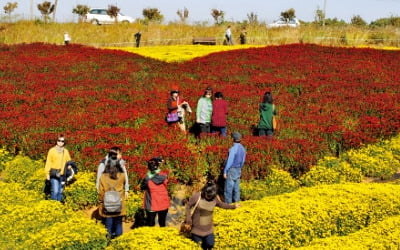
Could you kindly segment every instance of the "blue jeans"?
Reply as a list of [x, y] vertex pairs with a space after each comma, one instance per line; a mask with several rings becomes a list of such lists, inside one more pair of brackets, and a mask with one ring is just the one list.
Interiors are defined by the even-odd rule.
[[119, 236], [122, 235], [123, 230], [122, 227], [122, 216], [118, 216], [116, 217], [107, 217], [103, 218], [103, 223], [107, 229], [108, 233], [111, 238], [114, 238]]
[[220, 136], [226, 137], [227, 135], [227, 128], [225, 127], [214, 127], [213, 125], [212, 130], [212, 131], [210, 132], [215, 133], [219, 132], [220, 134]]
[[225, 181], [224, 198], [226, 203], [231, 204], [229, 203], [241, 201], [240, 200], [240, 187], [241, 168], [233, 168], [233, 167], [228, 170], [227, 177]]
[[49, 197], [53, 200], [62, 201], [63, 185], [62, 187], [61, 181], [60, 179], [52, 178], [50, 178], [51, 188], [51, 197]]
[[214, 246], [215, 242], [215, 238], [213, 233], [210, 234], [205, 236], [200, 236], [193, 234], [192, 235], [192, 240], [197, 243], [201, 242], [201, 245], [202, 249], [212, 249]]

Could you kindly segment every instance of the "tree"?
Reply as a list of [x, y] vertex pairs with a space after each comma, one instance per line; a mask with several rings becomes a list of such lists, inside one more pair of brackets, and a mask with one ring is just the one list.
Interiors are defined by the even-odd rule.
[[324, 11], [318, 8], [317, 9], [315, 12], [315, 23], [322, 25], [324, 24], [325, 19], [325, 15]]
[[224, 17], [225, 13], [221, 10], [213, 9], [211, 10], [211, 14], [215, 21], [215, 24], [222, 24], [224, 21]]
[[287, 22], [288, 22], [292, 19], [296, 17], [295, 12], [296, 11], [292, 8], [288, 9], [287, 11], [281, 12], [281, 18]]
[[90, 9], [91, 8], [86, 5], [77, 5], [72, 11], [73, 14], [77, 14], [78, 16], [78, 22], [80, 23], [82, 22], [85, 15], [89, 12]]
[[118, 15], [120, 11], [120, 7], [119, 9], [118, 7], [113, 5], [109, 5], [107, 11], [107, 13], [110, 17], [115, 18], [115, 23], [118, 23]]
[[367, 25], [366, 21], [365, 21], [360, 17], [362, 16], [356, 15], [352, 17], [351, 22], [352, 25], [361, 26], [365, 26]]
[[142, 13], [144, 17], [146, 22], [162, 22], [164, 18], [164, 17], [158, 9], [159, 8], [145, 8], [147, 9], [143, 9]]
[[9, 2], [3, 7], [5, 13], [8, 14], [9, 18], [10, 22], [11, 20], [11, 13], [18, 7], [18, 3], [16, 2], [13, 3]]
[[182, 10], [179, 10], [176, 12], [178, 16], [179, 16], [182, 23], [185, 23], [189, 15], [189, 12], [187, 8], [186, 7]]
[[249, 13], [248, 12], [247, 16], [249, 24], [258, 24], [258, 15], [253, 12]]
[[49, 15], [54, 11], [54, 5], [47, 1], [45, 1], [42, 3], [37, 5], [38, 9], [42, 15], [45, 23], [47, 23], [50, 19]]

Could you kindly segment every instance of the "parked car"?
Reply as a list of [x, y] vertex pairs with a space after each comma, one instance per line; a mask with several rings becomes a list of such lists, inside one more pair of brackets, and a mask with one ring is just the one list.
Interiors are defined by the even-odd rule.
[[269, 28], [286, 27], [296, 27], [300, 26], [300, 23], [298, 19], [297, 18], [293, 18], [288, 21], [283, 19], [280, 19], [270, 24], [267, 24], [268, 29]]
[[[91, 9], [85, 16], [84, 21], [90, 23], [99, 25], [104, 24], [114, 24], [115, 22], [115, 18], [108, 15], [107, 13], [107, 9], [100, 9], [96, 8], [98, 9]], [[118, 22], [121, 23], [131, 23], [135, 21], [134, 18], [127, 16], [123, 15], [122, 13], [118, 13], [117, 18]]]

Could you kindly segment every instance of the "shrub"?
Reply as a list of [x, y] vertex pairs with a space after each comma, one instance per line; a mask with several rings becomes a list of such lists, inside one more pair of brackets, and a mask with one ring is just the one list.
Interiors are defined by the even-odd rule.
[[5, 164], [5, 169], [3, 172], [3, 176], [5, 181], [8, 182], [14, 182], [24, 184], [26, 183], [28, 179], [32, 176], [32, 173], [36, 172], [36, 170], [42, 169], [43, 171], [43, 175], [42, 179], [44, 180], [45, 178], [43, 161], [36, 160], [38, 161], [33, 160], [26, 156], [18, 155], [10, 161]]
[[302, 176], [301, 183], [306, 186], [312, 186], [322, 184], [335, 184], [347, 182], [361, 182], [363, 176], [359, 168], [352, 168], [350, 164], [344, 160], [339, 158], [333, 157], [324, 157], [323, 159], [319, 160], [317, 165], [311, 168], [309, 172]]
[[388, 143], [382, 142], [381, 145], [369, 145], [360, 149], [356, 150], [350, 150], [345, 154], [353, 168], [358, 168], [362, 171], [363, 175], [370, 177], [375, 177], [383, 179], [388, 179], [392, 177], [397, 171], [400, 167], [400, 163], [398, 158], [388, 148]]
[[390, 216], [399, 214], [400, 208], [400, 202], [397, 198], [400, 187], [396, 185], [384, 184], [341, 184], [337, 185], [321, 185], [317, 187], [303, 188], [293, 193], [264, 198], [258, 201], [245, 201], [241, 203], [242, 207], [235, 210], [228, 210], [216, 209], [214, 217], [216, 240], [216, 248], [225, 249], [286, 249], [290, 247], [297, 247], [305, 245], [315, 239], [337, 235], [346, 235]]
[[12, 161], [11, 160], [13, 156], [7, 151], [5, 147], [1, 147], [3, 148], [0, 148], [0, 172], [4, 170], [6, 162]]
[[264, 197], [274, 195], [291, 192], [299, 188], [299, 182], [291, 177], [289, 173], [285, 171], [276, 169], [272, 169], [268, 176], [265, 180], [261, 180], [241, 181], [241, 200], [258, 200]]
[[395, 216], [386, 219], [380, 222], [365, 228], [355, 233], [340, 237], [336, 236], [330, 237], [324, 239], [320, 239], [313, 241], [308, 247], [296, 248], [302, 250], [313, 250], [348, 249], [348, 250], [357, 249], [399, 249], [400, 243], [400, 230], [398, 226], [400, 222], [400, 216]]
[[38, 249], [68, 249], [72, 250], [77, 249], [104, 249], [107, 245], [108, 241], [106, 237], [107, 233], [105, 227], [101, 224], [96, 224], [93, 220], [83, 217], [72, 216], [71, 218], [63, 222], [59, 222], [55, 223], [50, 226], [39, 231], [34, 234], [30, 235], [30, 239], [22, 244], [22, 248], [28, 249], [33, 246]]
[[76, 176], [76, 181], [69, 185], [65, 187], [65, 192], [64, 190], [65, 198], [65, 205], [75, 210], [82, 209], [92, 206], [96, 205], [97, 201], [97, 190], [95, 184], [95, 177], [93, 173], [85, 172], [79, 172]]
[[180, 235], [177, 228], [167, 227], [162, 228], [158, 227], [140, 227], [129, 232], [115, 239], [111, 242], [110, 246], [105, 249], [110, 250], [123, 250], [130, 249], [134, 250], [143, 248], [151, 250], [168, 249], [202, 249], [198, 245], [191, 240]]

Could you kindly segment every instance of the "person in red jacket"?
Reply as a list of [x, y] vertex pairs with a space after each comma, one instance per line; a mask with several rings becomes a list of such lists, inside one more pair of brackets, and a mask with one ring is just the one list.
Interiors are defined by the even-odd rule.
[[141, 188], [144, 192], [144, 201], [143, 205], [146, 212], [146, 222], [147, 226], [155, 226], [155, 220], [157, 214], [158, 216], [158, 223], [160, 227], [166, 227], [166, 219], [168, 211], [170, 204], [170, 200], [167, 188], [168, 180], [168, 173], [159, 169], [160, 162], [162, 162], [161, 158], [153, 158], [148, 161], [148, 171], [145, 178], [143, 179], [141, 184]]
[[212, 126], [212, 133], [219, 133], [221, 136], [226, 137], [227, 133], [227, 123], [228, 105], [227, 101], [223, 98], [223, 94], [220, 92], [216, 92], [214, 96], [213, 106], [212, 111], [213, 109], [212, 116], [211, 124]]

